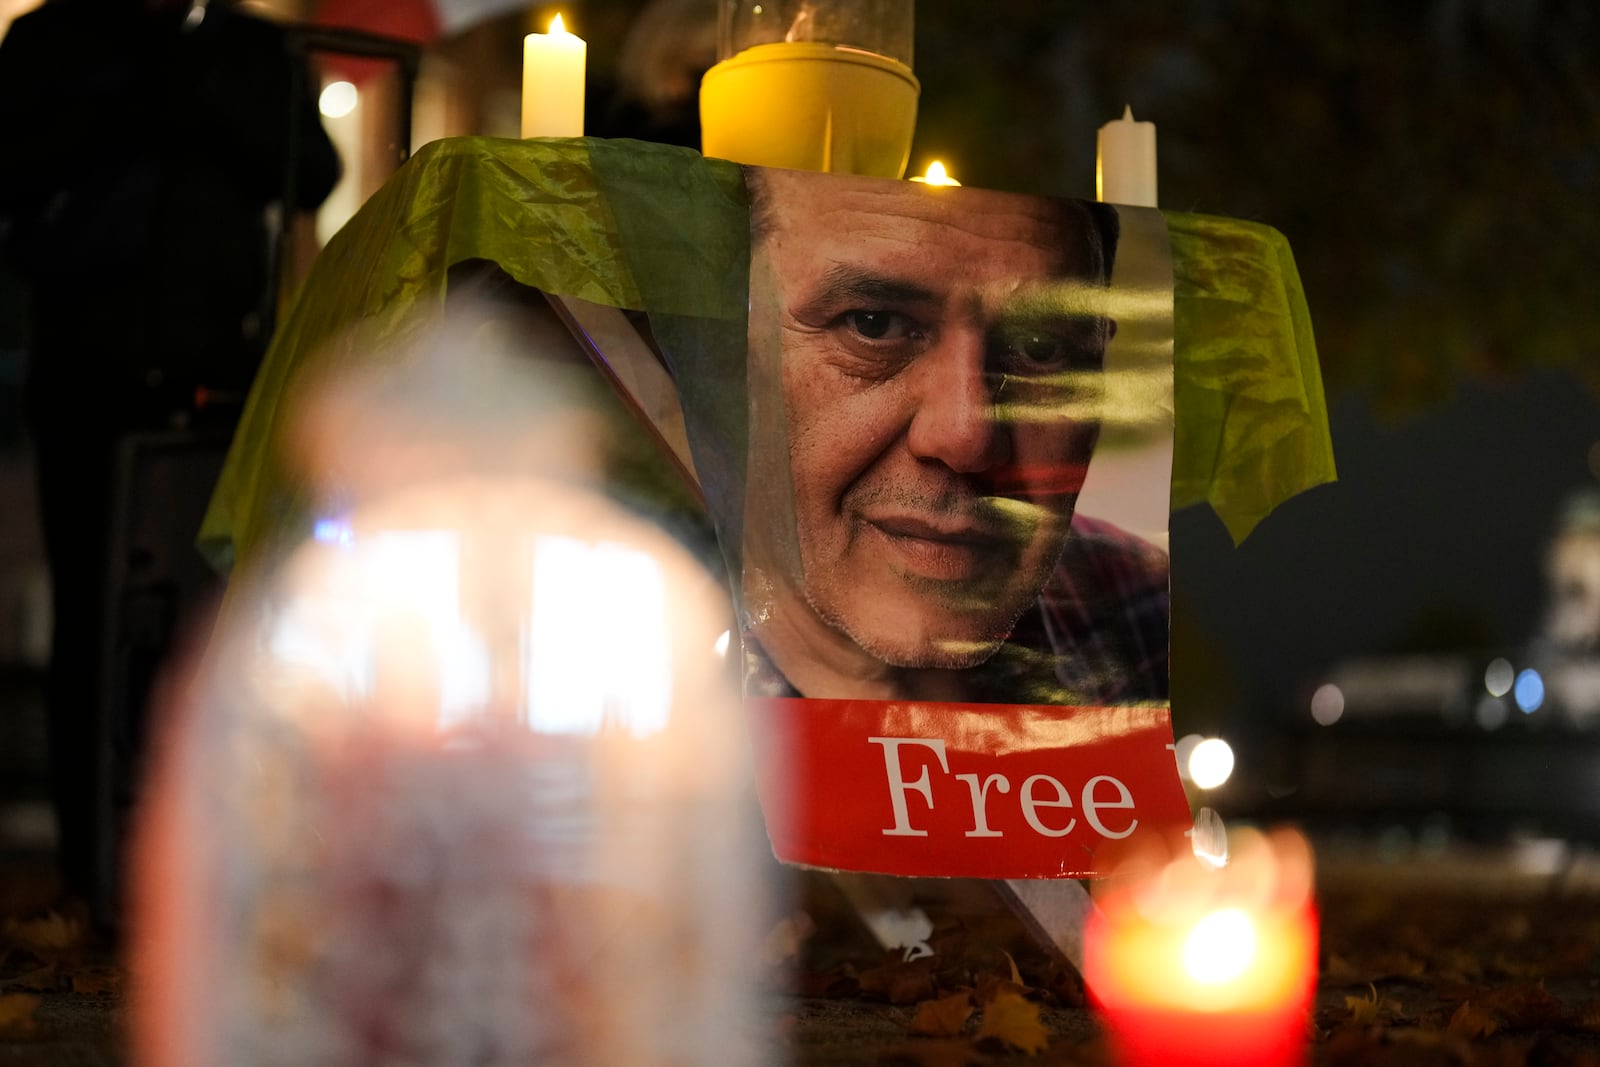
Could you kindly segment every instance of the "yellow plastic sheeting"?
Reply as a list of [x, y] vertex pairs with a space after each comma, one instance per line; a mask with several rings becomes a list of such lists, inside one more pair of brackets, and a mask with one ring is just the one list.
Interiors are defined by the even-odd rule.
[[[649, 311], [660, 339], [738, 336], [748, 299], [742, 271], [748, 260], [747, 214], [738, 167], [685, 149], [639, 142], [580, 139], [511, 140], [473, 137], [436, 141], [423, 148], [368, 201], [322, 252], [263, 364], [200, 533], [200, 549], [221, 569], [304, 536], [308, 519], [308, 487], [284, 454], [288, 420], [308, 382], [330, 368], [378, 359], [402, 344], [443, 299], [450, 266], [485, 259], [525, 286], [621, 308]], [[1237, 542], [1282, 501], [1335, 475], [1309, 312], [1286, 240], [1270, 227], [1214, 217], [1166, 213], [1173, 252], [1176, 425], [1172, 507], [1209, 501]], [[688, 408], [703, 408], [709, 391], [727, 390], [726, 407], [743, 410], [738, 380], [681, 384]], [[360, 323], [361, 343], [348, 335]]]
[[1289, 244], [1279, 231], [1264, 225], [1204, 215], [1166, 212], [1174, 271], [1175, 431], [1171, 503], [1173, 510], [1208, 501], [1238, 543], [1279, 504], [1336, 476], [1321, 376], [1308, 308]]

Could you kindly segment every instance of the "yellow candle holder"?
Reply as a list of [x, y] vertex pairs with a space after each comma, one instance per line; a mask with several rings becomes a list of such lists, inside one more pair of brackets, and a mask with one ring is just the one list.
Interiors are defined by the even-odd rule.
[[703, 78], [700, 99], [703, 154], [752, 165], [897, 178], [905, 173], [914, 132], [920, 84], [908, 66], [888, 56], [853, 47], [811, 41], [781, 41], [754, 45], [713, 66]]

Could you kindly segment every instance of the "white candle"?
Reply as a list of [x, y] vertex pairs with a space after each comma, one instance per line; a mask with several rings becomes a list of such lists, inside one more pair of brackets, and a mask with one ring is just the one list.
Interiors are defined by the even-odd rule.
[[587, 46], [585, 40], [565, 31], [560, 15], [556, 15], [548, 34], [532, 33], [525, 36], [521, 123], [521, 137], [579, 137], [583, 135], [586, 54]]
[[1153, 122], [1134, 120], [1130, 106], [1125, 106], [1125, 115], [1102, 126], [1098, 134], [1097, 163], [1097, 200], [1132, 206], [1157, 207], [1156, 129]]

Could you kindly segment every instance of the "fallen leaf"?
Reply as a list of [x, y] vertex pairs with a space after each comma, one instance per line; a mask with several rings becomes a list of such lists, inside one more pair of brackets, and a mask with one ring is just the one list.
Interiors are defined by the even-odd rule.
[[1569, 1014], [1564, 1003], [1538, 983], [1528, 983], [1494, 990], [1480, 1001], [1481, 1006], [1496, 1013], [1505, 1028], [1521, 1030], [1532, 1029], [1563, 1023], [1567, 1020]]
[[906, 1005], [924, 1002], [935, 996], [936, 992], [931, 968], [921, 969], [907, 969], [893, 976], [888, 987], [888, 998], [891, 1004]]
[[1487, 1037], [1499, 1029], [1499, 1019], [1494, 1013], [1477, 1006], [1470, 1001], [1461, 1004], [1452, 1016], [1446, 1029], [1449, 1034], [1472, 1039]]
[[1049, 1044], [1049, 1034], [1040, 1017], [1039, 1007], [1015, 992], [1003, 991], [996, 994], [985, 1009], [979, 1030], [975, 1038], [977, 1042], [993, 1041], [1029, 1055], [1035, 1055]]
[[25, 920], [8, 917], [0, 927], [0, 939], [35, 953], [61, 953], [82, 946], [86, 932], [86, 924], [80, 919], [66, 917], [54, 911], [42, 917]]
[[62, 983], [59, 964], [53, 961], [44, 965], [1, 982], [0, 986], [14, 990], [30, 992], [54, 992]]
[[1369, 983], [1370, 994], [1366, 997], [1350, 996], [1345, 997], [1345, 1006], [1349, 1013], [1349, 1023], [1358, 1026], [1367, 1026], [1383, 1023], [1391, 1023], [1405, 1018], [1402, 1006], [1398, 1002], [1380, 996], [1375, 986]]
[[1365, 1067], [1375, 1061], [1382, 1047], [1379, 1031], [1352, 1028], [1336, 1032], [1318, 1051], [1318, 1063], [1335, 1067]]
[[1019, 987], [1023, 987], [1024, 984], [1017, 966], [1015, 960], [1009, 952], [1002, 952], [1009, 966], [1010, 974], [1010, 980]]
[[0, 1038], [13, 1039], [34, 1037], [39, 1030], [34, 1014], [42, 998], [32, 994], [8, 993], [0, 995]]
[[970, 993], [965, 991], [937, 999], [923, 1002], [908, 1028], [909, 1032], [920, 1036], [939, 1037], [953, 1037], [960, 1034], [973, 1009]]
[[117, 995], [122, 993], [125, 985], [125, 976], [121, 969], [106, 967], [85, 970], [72, 974], [71, 985], [75, 993], [92, 995], [105, 994]]
[[974, 1001], [981, 1006], [987, 1006], [1000, 993], [1009, 993], [1024, 997], [1032, 991], [1029, 987], [992, 972], [978, 974], [974, 989]]
[[934, 998], [933, 973], [935, 957], [924, 957], [906, 962], [895, 956], [881, 966], [862, 972], [859, 979], [861, 993], [881, 997], [895, 1004], [911, 1004]]
[[1592, 1033], [1600, 1033], [1600, 999], [1591, 999], [1583, 1004], [1573, 1013], [1573, 1024], [1576, 1029]]
[[1084, 1007], [1086, 1003], [1085, 990], [1081, 976], [1069, 964], [1052, 964], [1047, 974], [1045, 987], [1062, 1007]]

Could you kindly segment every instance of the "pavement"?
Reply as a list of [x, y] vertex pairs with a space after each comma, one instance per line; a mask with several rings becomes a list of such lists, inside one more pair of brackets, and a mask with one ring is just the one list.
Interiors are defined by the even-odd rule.
[[[1315, 839], [1322, 931], [1316, 1006], [1307, 1030], [1309, 1062], [1319, 1067], [1404, 1065], [1600, 1067], [1600, 848], [1589, 842], [1534, 836], [1474, 841], [1376, 828]], [[797, 877], [784, 939], [771, 934], [763, 1013], [748, 1026], [772, 1064], [928, 1067], [1113, 1063], [1112, 1051], [1075, 975], [1053, 960], [979, 884], [952, 884], [926, 902], [936, 925], [934, 958], [910, 962], [879, 951], [841, 896], [810, 875]], [[42, 707], [36, 673], [0, 673], [0, 896], [0, 1067], [118, 1067], [129, 1062], [127, 1026], [130, 985], [118, 944], [95, 936], [81, 908], [61, 898], [52, 873], [52, 822], [44, 796]], [[988, 1032], [998, 993], [1015, 988], [1036, 1013], [1043, 1046], [1027, 1053]], [[930, 1003], [954, 997], [971, 1006], [963, 1024], [941, 1036], [919, 1036], [919, 1018]]]

